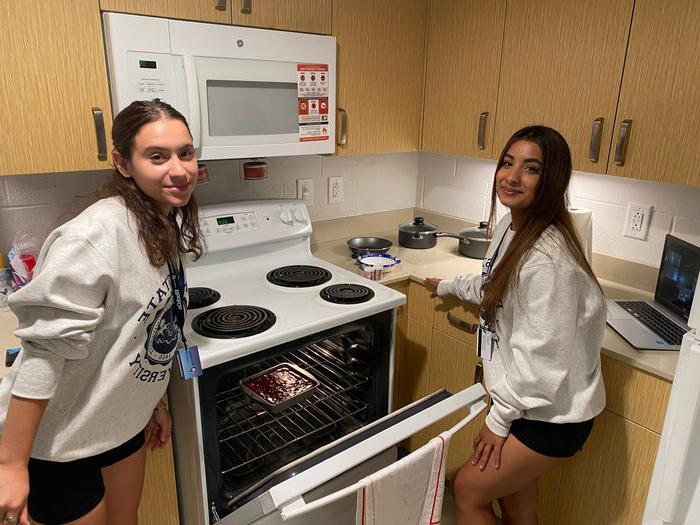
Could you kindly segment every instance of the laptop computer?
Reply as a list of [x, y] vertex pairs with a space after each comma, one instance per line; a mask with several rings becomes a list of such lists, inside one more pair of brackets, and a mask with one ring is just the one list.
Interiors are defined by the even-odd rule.
[[607, 323], [634, 347], [641, 350], [679, 350], [682, 337], [689, 329], [687, 323], [700, 269], [700, 247], [694, 245], [669, 234], [666, 237], [653, 301], [635, 300], [607, 300], [608, 311]]

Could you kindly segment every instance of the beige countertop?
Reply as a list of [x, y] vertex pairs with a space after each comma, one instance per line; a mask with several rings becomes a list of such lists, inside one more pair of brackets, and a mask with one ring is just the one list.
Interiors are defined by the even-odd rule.
[[[424, 250], [409, 249], [399, 246], [397, 229], [378, 232], [372, 235], [392, 240], [393, 245], [389, 252], [403, 261], [395, 270], [386, 274], [380, 283], [388, 284], [407, 279], [422, 282], [425, 277], [450, 278], [460, 273], [481, 272], [481, 260], [467, 258], [459, 254], [457, 240], [449, 238], [439, 238], [435, 248]], [[604, 339], [602, 353], [667, 380], [672, 381], [678, 357], [678, 352], [637, 351], [629, 345], [611, 329], [607, 327]], [[360, 268], [350, 256], [345, 239], [335, 239], [313, 244], [312, 248], [315, 255], [331, 263], [360, 274]], [[0, 349], [2, 353], [0, 360], [0, 378], [5, 375], [4, 358], [5, 349], [19, 346], [19, 340], [12, 335], [17, 325], [16, 319], [8, 308], [0, 309]], [[620, 285], [610, 281], [600, 280], [607, 295], [614, 298], [651, 298], [652, 294], [638, 289]]]
[[[386, 274], [380, 282], [385, 285], [407, 279], [422, 282], [426, 277], [451, 278], [460, 273], [470, 273], [481, 272], [481, 260], [471, 259], [460, 255], [458, 251], [458, 241], [451, 238], [439, 238], [436, 247], [424, 250], [408, 249], [398, 245], [398, 233], [396, 229], [387, 231], [377, 232], [371, 235], [389, 239], [394, 244], [388, 252], [400, 258], [402, 262], [396, 269]], [[672, 382], [678, 357], [678, 351], [640, 351], [633, 348], [608, 326], [604, 337], [602, 353]], [[346, 240], [337, 239], [316, 243], [312, 247], [315, 255], [333, 264], [361, 274], [361, 269], [350, 256], [350, 252], [346, 245]], [[607, 297], [618, 299], [631, 298], [643, 298], [648, 299], [654, 297], [649, 292], [600, 279]]]

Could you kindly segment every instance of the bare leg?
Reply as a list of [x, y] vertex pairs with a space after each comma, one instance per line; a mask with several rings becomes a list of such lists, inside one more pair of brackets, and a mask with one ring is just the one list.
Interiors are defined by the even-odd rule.
[[111, 525], [138, 525], [138, 511], [144, 482], [146, 459], [146, 450], [144, 446], [130, 456], [114, 464], [102, 469], [102, 473], [105, 486], [105, 496], [107, 519], [106, 524]]
[[502, 512], [504, 525], [537, 525], [538, 485], [539, 478], [537, 478], [517, 492], [499, 499]]
[[[539, 454], [526, 447], [512, 435], [508, 435], [501, 453], [501, 467], [497, 471], [490, 462], [483, 472], [469, 462], [463, 465], [455, 476], [453, 483], [459, 525], [493, 525], [497, 522], [492, 509], [493, 501], [516, 493], [536, 482], [540, 475], [562, 463], [564, 459], [550, 457]], [[528, 524], [533, 522], [525, 521], [516, 523]], [[512, 501], [516, 502], [521, 499], [517, 497]]]

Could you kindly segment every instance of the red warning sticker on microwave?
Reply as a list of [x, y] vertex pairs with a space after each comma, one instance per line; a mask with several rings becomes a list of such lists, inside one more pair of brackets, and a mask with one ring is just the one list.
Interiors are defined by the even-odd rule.
[[298, 106], [299, 141], [302, 142], [328, 140], [329, 136], [329, 89], [328, 64], [297, 64]]
[[329, 87], [328, 64], [297, 64], [297, 75], [298, 97], [303, 98], [329, 97]]

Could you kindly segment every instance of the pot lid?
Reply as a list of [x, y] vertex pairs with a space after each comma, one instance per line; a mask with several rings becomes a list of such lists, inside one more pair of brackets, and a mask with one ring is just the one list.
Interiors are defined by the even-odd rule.
[[414, 222], [412, 223], [406, 223], [399, 225], [399, 231], [401, 231], [413, 234], [414, 233], [437, 232], [438, 228], [437, 226], [429, 223], [425, 223], [423, 217], [415, 217]]
[[487, 239], [487, 230], [488, 222], [484, 221], [481, 221], [478, 226], [464, 229], [459, 232], [459, 236], [464, 238], [471, 239]]

